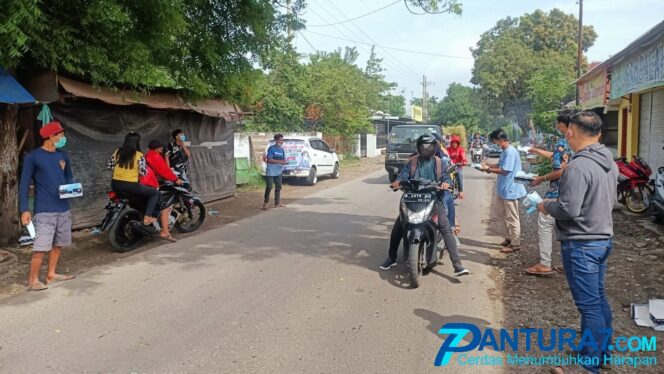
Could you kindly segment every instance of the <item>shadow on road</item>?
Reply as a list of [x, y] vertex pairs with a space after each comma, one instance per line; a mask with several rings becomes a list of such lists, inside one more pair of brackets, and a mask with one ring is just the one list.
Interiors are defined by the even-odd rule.
[[[499, 336], [499, 331], [495, 329], [490, 328], [491, 324], [489, 321], [479, 318], [460, 315], [456, 315], [444, 316], [432, 311], [426, 309], [416, 308], [413, 312], [415, 315], [429, 322], [427, 329], [442, 340], [446, 337], [438, 333], [441, 327], [448, 323], [466, 323], [475, 325], [483, 332], [488, 329], [492, 329], [495, 337]], [[468, 342], [472, 341], [472, 335], [466, 334], [463, 338], [464, 341]], [[492, 350], [489, 344], [483, 349]]]

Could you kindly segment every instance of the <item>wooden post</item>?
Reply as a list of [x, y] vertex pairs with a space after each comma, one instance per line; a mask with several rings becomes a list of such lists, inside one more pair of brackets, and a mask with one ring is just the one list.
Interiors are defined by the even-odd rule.
[[2, 136], [4, 149], [0, 154], [0, 244], [7, 245], [9, 240], [17, 234], [18, 206], [18, 160], [17, 137], [16, 129], [17, 121], [18, 105], [14, 104], [6, 104], [0, 124], [0, 133]]

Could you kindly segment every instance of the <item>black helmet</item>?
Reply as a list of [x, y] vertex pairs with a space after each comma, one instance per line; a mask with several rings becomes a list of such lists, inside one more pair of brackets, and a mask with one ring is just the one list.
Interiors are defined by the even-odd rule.
[[417, 150], [419, 156], [427, 158], [432, 158], [435, 154], [435, 149], [436, 141], [434, 137], [426, 134], [419, 137], [416, 142]]

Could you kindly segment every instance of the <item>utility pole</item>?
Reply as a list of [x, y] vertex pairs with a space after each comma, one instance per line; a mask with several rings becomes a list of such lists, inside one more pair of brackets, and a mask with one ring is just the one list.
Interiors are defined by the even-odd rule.
[[291, 0], [286, 0], [287, 23], [287, 37], [288, 43], [292, 45], [293, 36], [293, 32], [291, 20], [292, 9], [291, 6]]
[[428, 90], [428, 86], [432, 84], [429, 81], [428, 83], [426, 75], [423, 75], [423, 81], [421, 82], [423, 91], [422, 94], [422, 100], [423, 122], [428, 124], [429, 120], [429, 109]]
[[581, 76], [581, 63], [583, 44], [583, 0], [579, 0], [579, 17], [578, 28], [577, 37], [578, 35], [577, 44], [577, 73], [576, 96], [576, 106], [578, 107], [580, 103], [580, 96], [578, 80]]

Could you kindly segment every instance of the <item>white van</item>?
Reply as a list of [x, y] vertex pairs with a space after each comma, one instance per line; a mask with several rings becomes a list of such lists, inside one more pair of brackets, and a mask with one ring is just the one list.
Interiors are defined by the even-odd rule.
[[[288, 162], [285, 166], [283, 176], [288, 177], [305, 178], [308, 185], [313, 185], [317, 183], [319, 176], [329, 176], [335, 179], [340, 176], [339, 159], [335, 151], [328, 146], [322, 139], [316, 137], [298, 136], [284, 137], [284, 142], [283, 147], [285, 151], [285, 155]], [[274, 144], [273, 139], [268, 145], [264, 152], [263, 162], [261, 167], [263, 176], [266, 172], [266, 157], [268, 148]]]

